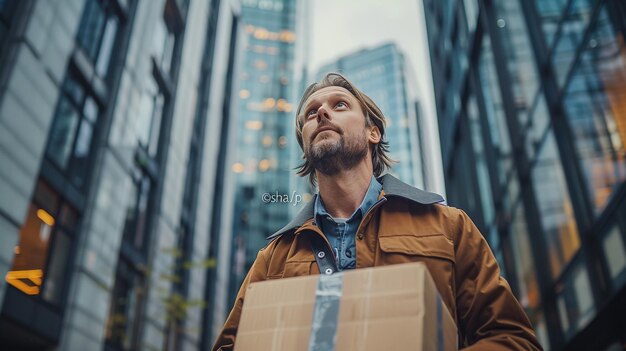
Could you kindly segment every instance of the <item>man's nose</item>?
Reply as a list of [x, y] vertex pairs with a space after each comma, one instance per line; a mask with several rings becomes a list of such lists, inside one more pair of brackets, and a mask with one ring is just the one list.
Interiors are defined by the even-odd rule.
[[330, 115], [327, 108], [326, 109], [325, 105], [323, 105], [319, 107], [317, 111], [317, 115], [318, 123], [322, 118], [326, 119], [330, 119]]

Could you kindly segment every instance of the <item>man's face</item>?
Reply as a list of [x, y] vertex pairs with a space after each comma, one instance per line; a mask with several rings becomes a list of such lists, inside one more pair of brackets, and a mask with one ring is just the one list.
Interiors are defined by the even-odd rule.
[[303, 122], [302, 133], [304, 153], [307, 159], [316, 170], [328, 175], [333, 175], [343, 169], [351, 169], [364, 159], [368, 155], [369, 145], [368, 141], [369, 129], [366, 125], [364, 113], [357, 99], [345, 88], [333, 86], [321, 89], [310, 96], [305, 103], [302, 116]]

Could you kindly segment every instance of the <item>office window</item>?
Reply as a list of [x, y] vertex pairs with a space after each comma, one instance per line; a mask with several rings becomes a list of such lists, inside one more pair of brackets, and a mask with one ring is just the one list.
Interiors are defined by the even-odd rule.
[[153, 38], [152, 36], [154, 58], [159, 67], [164, 72], [169, 74], [172, 63], [172, 57], [174, 53], [174, 45], [176, 41], [176, 36], [164, 16], [161, 16], [157, 22]]
[[479, 13], [479, 6], [477, 0], [463, 0], [464, 10], [467, 22], [467, 27], [470, 33], [471, 33], [475, 30]]
[[77, 35], [77, 41], [84, 51], [86, 55], [92, 62], [98, 74], [104, 77], [107, 73], [114, 44], [119, 25], [119, 19], [113, 4], [113, 0], [87, 0], [83, 12]]
[[589, 18], [593, 5], [593, 0], [574, 0], [570, 5], [563, 19], [561, 26], [561, 32], [559, 33], [552, 57], [553, 68], [556, 76], [559, 87], [563, 85], [571, 68], [573, 62], [575, 58], [576, 51], [582, 40], [582, 38], [589, 22]]
[[542, 142], [547, 135], [550, 124], [550, 115], [548, 110], [544, 93], [540, 91], [537, 98], [529, 119], [525, 126], [523, 126], [524, 130], [523, 132], [526, 152], [527, 156], [530, 160], [534, 160], [542, 143]]
[[146, 241], [148, 217], [148, 206], [151, 190], [151, 183], [149, 178], [142, 172], [138, 172], [140, 175], [133, 180], [133, 184], [131, 188], [130, 201], [127, 207], [124, 229], [123, 234], [124, 241], [130, 244], [138, 250], [143, 251], [146, 247]]
[[148, 80], [148, 81], [141, 98], [139, 115], [137, 120], [138, 132], [138, 142], [148, 153], [152, 157], [156, 156], [158, 145], [159, 136], [165, 101], [164, 95], [157, 84], [154, 78]]
[[132, 350], [137, 341], [138, 329], [137, 323], [138, 303], [145, 298], [145, 294], [142, 288], [142, 276], [128, 263], [124, 260], [120, 260], [118, 264], [115, 283], [111, 297], [111, 301], [108, 319], [106, 324], [105, 337], [106, 345], [104, 350]]
[[470, 131], [475, 161], [477, 182], [479, 186], [479, 193], [485, 225], [490, 226], [495, 219], [495, 210], [491, 186], [491, 177], [488, 170], [482, 131], [480, 127], [479, 113], [475, 96], [471, 95], [468, 99], [467, 106], [467, 111]]
[[0, 0], [0, 47], [4, 46], [5, 40], [7, 38], [10, 27], [13, 20], [13, 17], [17, 3], [16, 1], [4, 0]]
[[566, 338], [567, 339], [571, 338], [575, 333], [583, 328], [591, 319], [595, 312], [591, 287], [587, 271], [581, 260], [578, 260], [562, 284], [557, 284], [557, 307], [562, 328]]
[[614, 292], [623, 285], [626, 280], [626, 247], [623, 236], [618, 225], [615, 223], [601, 241], [604, 252], [604, 257], [610, 276], [614, 283], [613, 286]]
[[526, 223], [525, 212], [521, 202], [518, 202], [513, 211], [510, 228], [512, 252], [514, 255], [515, 268], [518, 281], [517, 284], [520, 290], [518, 298], [523, 307], [528, 311], [535, 311], [539, 308], [540, 300], [540, 293], [537, 280], [535, 266], [532, 254], [532, 249], [529, 235]]
[[66, 284], [65, 277], [72, 238], [78, 222], [78, 214], [51, 188], [43, 182], [39, 180], [25, 220], [20, 232], [18, 244], [14, 249], [15, 254], [11, 268], [6, 276], [6, 280], [9, 284], [28, 295], [39, 296], [45, 300], [54, 304], [60, 304]]
[[92, 96], [86, 92], [82, 82], [71, 73], [66, 76], [61, 95], [58, 101], [49, 136], [46, 151], [47, 157], [55, 163], [74, 185], [80, 188], [84, 185], [91, 153], [93, 135], [100, 112], [100, 108]]
[[550, 129], [545, 140], [541, 146], [537, 160], [532, 169], [531, 174], [536, 198], [549, 254], [550, 268], [553, 278], [557, 278], [563, 269], [570, 261], [580, 247], [580, 240], [570, 198], [557, 147], [552, 130]]
[[518, 1], [504, 0], [495, 1], [496, 12], [498, 17], [498, 27], [503, 39], [504, 52], [506, 56], [508, 74], [511, 80], [515, 107], [519, 120], [524, 124], [528, 118], [528, 112], [532, 106], [533, 99], [537, 92], [539, 86], [537, 69], [534, 58], [526, 24], [523, 18], [521, 5]]
[[563, 103], [573, 134], [581, 169], [585, 177], [587, 189], [596, 213], [599, 214], [605, 207], [616, 188], [626, 180], [626, 116], [624, 105], [626, 98], [626, 48], [623, 35], [615, 29], [604, 8], [600, 13], [589, 40], [586, 44], [580, 63], [574, 70], [571, 82], [567, 88]]
[[511, 145], [505, 116], [500, 87], [496, 70], [489, 37], [485, 36], [483, 39], [479, 64], [479, 78], [483, 93], [484, 102], [489, 128], [489, 134], [495, 150], [499, 184], [505, 185], [510, 177], [512, 169]]
[[550, 47], [554, 40], [558, 25], [566, 4], [569, 0], [534, 0], [537, 12], [539, 15], [541, 20], [541, 24], [545, 37], [546, 42]]
[[541, 296], [536, 274], [535, 264], [533, 259], [531, 243], [526, 223], [525, 212], [521, 202], [518, 202], [513, 211], [510, 228], [511, 244], [511, 251], [513, 255], [518, 287], [518, 299], [520, 303], [525, 310], [543, 345], [547, 345], [547, 336], [546, 325], [541, 304]]
[[158, 67], [166, 74], [171, 74], [171, 67], [176, 39], [176, 32], [174, 24], [174, 14], [172, 13], [173, 7], [166, 4], [162, 14], [157, 21], [152, 40], [152, 52]]

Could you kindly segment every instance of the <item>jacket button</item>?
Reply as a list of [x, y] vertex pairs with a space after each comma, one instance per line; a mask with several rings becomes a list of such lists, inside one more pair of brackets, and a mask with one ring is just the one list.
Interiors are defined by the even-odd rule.
[[322, 251], [321, 251], [317, 253], [317, 255], [319, 258], [323, 258], [325, 257], [325, 253]]
[[358, 233], [357, 235], [357, 239], [360, 240], [364, 239], [363, 238], [363, 234], [362, 233]]
[[334, 271], [330, 268], [328, 268], [325, 270], [325, 274], [327, 275], [331, 275], [333, 272]]

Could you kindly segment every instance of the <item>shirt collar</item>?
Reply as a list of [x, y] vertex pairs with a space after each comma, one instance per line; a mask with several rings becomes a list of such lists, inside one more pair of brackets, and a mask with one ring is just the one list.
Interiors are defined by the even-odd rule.
[[[415, 188], [403, 182], [388, 173], [378, 179], [387, 198], [396, 197], [424, 205], [428, 205], [438, 203], [445, 203], [444, 198], [440, 195]], [[273, 239], [283, 234], [301, 226], [308, 220], [313, 219], [315, 211], [314, 210], [317, 193], [312, 200], [308, 202], [302, 210], [285, 226], [267, 238], [269, 240]]]
[[[382, 189], [382, 185], [378, 182], [374, 176], [372, 176], [368, 189], [360, 205], [348, 219], [347, 222], [352, 221], [359, 213], [362, 218], [365, 214], [376, 202]], [[318, 193], [315, 198], [314, 211], [314, 216], [316, 225], [320, 226], [322, 222], [322, 218], [330, 215], [325, 208], [321, 197]]]

